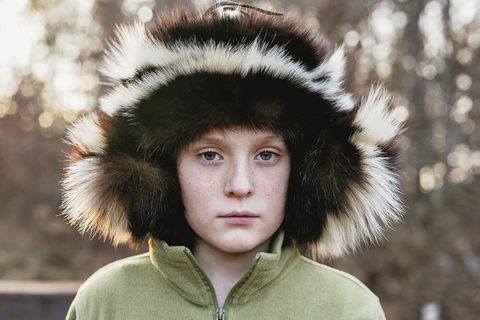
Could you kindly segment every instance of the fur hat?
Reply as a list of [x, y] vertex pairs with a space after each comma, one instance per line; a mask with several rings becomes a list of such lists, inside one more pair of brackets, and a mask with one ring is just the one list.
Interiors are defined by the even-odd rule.
[[222, 3], [204, 13], [182, 10], [160, 14], [147, 30], [142, 24], [120, 27], [117, 31], [118, 39], [111, 43], [102, 71], [118, 84], [100, 100], [100, 109], [76, 121], [68, 130], [67, 163], [63, 180], [64, 214], [70, 223], [76, 225], [81, 232], [92, 231], [111, 238], [113, 243], [137, 242], [147, 237], [163, 240], [172, 245], [194, 245], [194, 235], [185, 218], [176, 168], [176, 158], [180, 149], [212, 128], [241, 127], [271, 131], [283, 137], [291, 155], [291, 168], [283, 229], [287, 237], [300, 247], [311, 247], [320, 256], [339, 256], [366, 242], [376, 242], [382, 235], [384, 228], [399, 220], [403, 210], [399, 186], [398, 136], [400, 130], [382, 88], [374, 88], [366, 99], [358, 104], [343, 88], [345, 62], [342, 48], [331, 51], [327, 42], [303, 25], [297, 18], [254, 9], [246, 5]]

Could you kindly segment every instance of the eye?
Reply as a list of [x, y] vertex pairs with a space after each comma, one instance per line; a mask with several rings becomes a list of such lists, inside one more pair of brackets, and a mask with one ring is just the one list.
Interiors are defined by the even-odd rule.
[[278, 154], [272, 151], [265, 150], [261, 152], [257, 154], [257, 155], [255, 158], [265, 164], [272, 165], [278, 161], [280, 157]]
[[208, 161], [212, 161], [216, 159], [217, 155], [217, 153], [208, 151], [209, 152], [205, 152], [201, 154], [201, 156], [204, 160]]
[[273, 155], [273, 153], [268, 151], [263, 151], [265, 152], [262, 152], [258, 155], [260, 159], [264, 161], [268, 161], [272, 159]]

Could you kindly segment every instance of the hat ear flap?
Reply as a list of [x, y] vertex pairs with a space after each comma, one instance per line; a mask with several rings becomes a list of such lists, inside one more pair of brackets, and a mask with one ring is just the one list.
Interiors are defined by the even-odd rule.
[[[366, 101], [327, 127], [323, 126], [307, 146], [305, 151], [295, 151], [292, 155], [292, 167], [284, 228], [286, 233], [296, 240], [300, 246], [312, 248], [312, 255], [323, 256], [340, 256], [366, 243], [379, 241], [385, 228], [400, 220], [403, 210], [401, 198], [399, 173], [401, 169], [399, 158], [400, 150], [398, 140], [401, 126], [395, 119], [388, 102], [388, 97], [381, 88], [374, 88]], [[297, 154], [306, 156], [298, 160]]]
[[[70, 129], [68, 135], [67, 165], [62, 183], [64, 195], [63, 208], [66, 219], [82, 233], [89, 231], [110, 238], [115, 245], [128, 242], [137, 242], [153, 233], [160, 239], [177, 243], [193, 237], [183, 228], [186, 223], [183, 213], [183, 207], [174, 166], [159, 165], [124, 152], [112, 145], [109, 136], [119, 137], [120, 133], [115, 131], [112, 119], [104, 114], [98, 115], [94, 113], [77, 121]], [[120, 136], [125, 137], [125, 132]]]
[[[101, 190], [103, 199], [116, 199], [122, 206], [125, 211], [123, 219], [127, 219], [128, 231], [131, 237], [130, 241], [134, 243], [139, 242], [152, 233], [156, 234], [158, 238], [173, 243], [175, 242], [170, 235], [174, 228], [181, 224], [174, 221], [183, 218], [183, 208], [179, 188], [175, 182], [176, 180], [168, 166], [162, 165], [136, 158], [130, 155], [122, 153], [116, 153], [105, 157], [101, 167]], [[112, 230], [115, 230], [115, 225]]]
[[[102, 157], [90, 156], [79, 159], [71, 159], [68, 167], [66, 168], [62, 182], [64, 196], [62, 204], [63, 214], [68, 222], [76, 227], [82, 234], [89, 231], [95, 234], [98, 233], [106, 238], [110, 237], [112, 241], [115, 245], [129, 241], [131, 237], [126, 208], [126, 205], [118, 195], [111, 192], [113, 188], [104, 180], [105, 176], [102, 172]], [[104, 198], [104, 194], [109, 194], [109, 198]]]
[[[167, 165], [161, 165], [150, 170], [148, 169], [137, 172], [126, 195], [129, 200], [129, 225], [131, 229], [133, 242], [140, 240], [148, 236], [165, 241], [172, 246], [181, 245], [189, 247], [193, 249], [195, 236], [184, 215], [185, 210], [182, 201], [180, 188], [177, 176], [176, 169]], [[160, 167], [166, 169], [161, 171]]]
[[[340, 216], [346, 212], [349, 205], [345, 196], [353, 183], [361, 183], [362, 177], [359, 168], [359, 161], [360, 155], [357, 149], [348, 140], [350, 129], [344, 128], [323, 128], [308, 145], [304, 151], [295, 151], [291, 158], [292, 166], [284, 227], [286, 233], [292, 236], [301, 247], [321, 241], [323, 232], [327, 226], [329, 216]], [[302, 156], [302, 158], [295, 157], [295, 153]]]

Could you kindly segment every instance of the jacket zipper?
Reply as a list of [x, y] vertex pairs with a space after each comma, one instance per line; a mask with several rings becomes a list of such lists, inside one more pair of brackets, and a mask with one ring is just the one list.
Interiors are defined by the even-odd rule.
[[224, 318], [225, 310], [222, 308], [218, 308], [216, 312], [216, 316], [217, 316], [216, 320], [225, 320]]
[[210, 292], [212, 296], [214, 302], [214, 306], [216, 311], [215, 316], [216, 316], [215, 320], [226, 320], [225, 315], [225, 311], [227, 306], [232, 298], [232, 292], [234, 292], [238, 285], [238, 283], [241, 283], [243, 279], [249, 276], [260, 258], [260, 254], [256, 254], [254, 259], [249, 268], [245, 274], [232, 288], [228, 294], [225, 301], [223, 308], [219, 308], [214, 288], [210, 280], [198, 263], [189, 249], [185, 247], [184, 252], [185, 252], [197, 271], [203, 278], [207, 280], [207, 283], [210, 288]]

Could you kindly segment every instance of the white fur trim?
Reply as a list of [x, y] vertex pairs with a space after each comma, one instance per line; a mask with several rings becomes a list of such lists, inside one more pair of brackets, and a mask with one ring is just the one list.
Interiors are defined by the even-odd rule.
[[323, 94], [326, 99], [332, 101], [339, 111], [348, 111], [352, 110], [355, 104], [354, 100], [351, 94], [345, 92], [342, 87], [344, 82], [345, 64], [344, 50], [342, 46], [334, 52], [329, 58], [312, 72], [319, 77], [326, 74], [331, 79], [328, 81], [318, 83], [315, 87], [315, 91]]
[[111, 42], [109, 45], [109, 49], [103, 66], [99, 70], [107, 76], [114, 79], [124, 79], [133, 77], [138, 67], [143, 62], [142, 58], [145, 54], [146, 37], [145, 26], [141, 23], [136, 23], [132, 25], [122, 25], [116, 29], [116, 34], [119, 40], [118, 42]]
[[67, 131], [66, 135], [67, 143], [77, 148], [86, 154], [91, 153], [104, 154], [104, 148], [106, 144], [104, 135], [98, 123], [98, 117], [96, 113], [91, 113], [86, 116], [77, 120]]
[[397, 135], [398, 135], [401, 129], [401, 124], [396, 120], [394, 115], [389, 106], [390, 97], [381, 86], [372, 88], [368, 97], [362, 104], [362, 106], [359, 110], [354, 123], [357, 126], [361, 129], [355, 134], [354, 141], [360, 141], [373, 144], [382, 144], [390, 140]]

